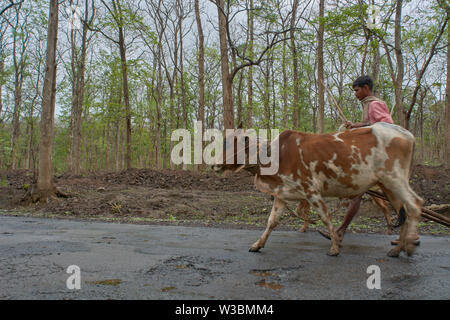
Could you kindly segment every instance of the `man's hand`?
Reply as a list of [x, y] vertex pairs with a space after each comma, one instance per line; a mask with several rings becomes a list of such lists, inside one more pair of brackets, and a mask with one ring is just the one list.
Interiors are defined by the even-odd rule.
[[345, 124], [344, 123], [346, 129], [350, 129], [354, 127], [352, 127], [353, 125], [353, 123], [349, 121], [346, 121]]
[[345, 124], [345, 128], [348, 129], [358, 128], [370, 125], [370, 123], [366, 123], [358, 122], [354, 123], [349, 121], [346, 121]]

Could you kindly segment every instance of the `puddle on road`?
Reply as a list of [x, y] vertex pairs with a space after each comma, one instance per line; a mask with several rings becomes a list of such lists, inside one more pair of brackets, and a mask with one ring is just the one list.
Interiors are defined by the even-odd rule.
[[85, 282], [89, 284], [102, 285], [107, 285], [116, 286], [123, 282], [122, 281], [121, 279], [108, 279], [106, 280], [91, 281], [87, 281]]
[[257, 284], [259, 286], [272, 289], [275, 290], [279, 290], [284, 287], [283, 286], [277, 283], [268, 282], [267, 283], [265, 279], [263, 279], [255, 284]]
[[395, 284], [400, 283], [408, 283], [408, 285], [415, 284], [421, 281], [424, 281], [424, 277], [420, 275], [408, 274], [404, 274], [395, 276], [389, 278], [390, 282]]
[[277, 274], [269, 271], [259, 270], [254, 270], [250, 271], [250, 273], [256, 276], [264, 277], [273, 276], [277, 276]]
[[177, 288], [174, 286], [167, 286], [169, 287], [165, 287], [161, 288], [162, 293], [163, 292], [167, 292], [175, 289]]

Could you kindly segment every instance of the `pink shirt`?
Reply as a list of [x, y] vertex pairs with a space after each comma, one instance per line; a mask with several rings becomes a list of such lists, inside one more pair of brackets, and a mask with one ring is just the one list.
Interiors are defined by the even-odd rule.
[[388, 108], [384, 102], [377, 101], [373, 101], [369, 103], [368, 109], [368, 114], [369, 120], [371, 124], [378, 122], [385, 122], [393, 124], [394, 123], [391, 116]]

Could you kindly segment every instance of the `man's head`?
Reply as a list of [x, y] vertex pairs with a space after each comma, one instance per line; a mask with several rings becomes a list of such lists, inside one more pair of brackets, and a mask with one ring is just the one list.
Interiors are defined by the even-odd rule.
[[359, 76], [353, 83], [353, 89], [356, 97], [360, 100], [361, 100], [368, 96], [373, 95], [372, 93], [373, 85], [373, 80], [368, 76]]

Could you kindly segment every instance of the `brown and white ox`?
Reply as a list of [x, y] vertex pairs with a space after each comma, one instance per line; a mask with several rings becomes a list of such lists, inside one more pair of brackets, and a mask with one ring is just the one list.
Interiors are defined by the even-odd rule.
[[[273, 205], [266, 229], [262, 235], [251, 247], [249, 251], [255, 252], [263, 248], [271, 232], [277, 225], [286, 203], [293, 202], [298, 203], [304, 200], [319, 213], [320, 217], [330, 234], [332, 245], [327, 254], [334, 256], [339, 254], [340, 239], [335, 232], [323, 198], [329, 197], [352, 198], [365, 192], [373, 186], [377, 185], [384, 191], [397, 213], [403, 205], [406, 210], [407, 219], [400, 229], [399, 244], [388, 252], [388, 256], [397, 257], [403, 250], [410, 256], [415, 249], [414, 242], [423, 201], [409, 186], [409, 175], [415, 139], [411, 133], [399, 126], [385, 123], [376, 123], [371, 126], [349, 130], [342, 132], [326, 134], [312, 134], [289, 130], [283, 131], [272, 143], [277, 141], [279, 146], [278, 171], [271, 175], [261, 175], [261, 169], [272, 164], [252, 166], [237, 164], [236, 140], [244, 138], [245, 132], [241, 130], [225, 139], [234, 139], [234, 143], [230, 144], [235, 150], [228, 150], [225, 142], [223, 153], [218, 156], [212, 168], [217, 172], [228, 170], [236, 171], [243, 168], [255, 173], [255, 185], [257, 189], [274, 197]], [[225, 155], [235, 157], [232, 164], [226, 163]], [[247, 145], [245, 152], [249, 150]]]

